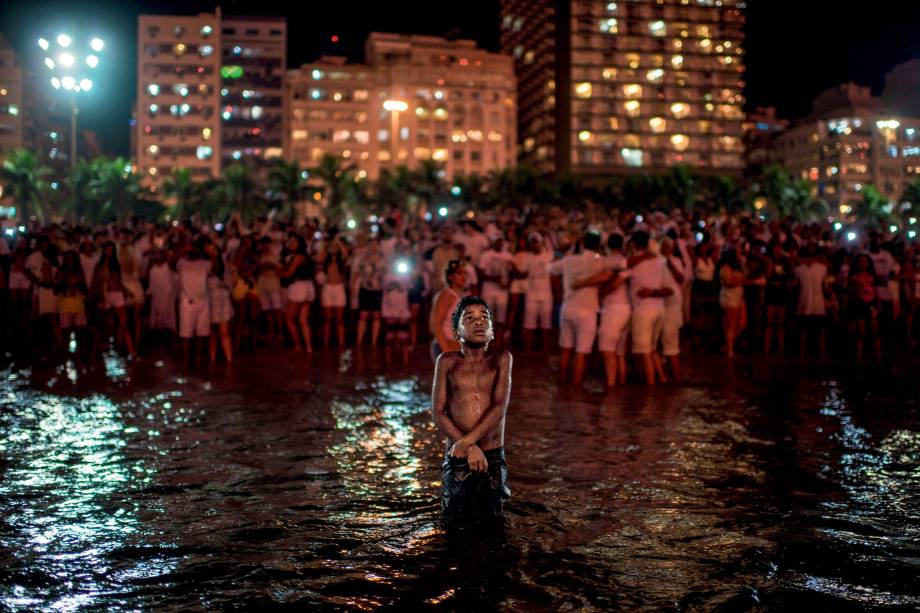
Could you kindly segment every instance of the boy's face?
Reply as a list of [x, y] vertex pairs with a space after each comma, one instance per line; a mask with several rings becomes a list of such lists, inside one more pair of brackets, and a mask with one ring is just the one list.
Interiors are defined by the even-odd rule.
[[465, 308], [461, 316], [459, 324], [456, 333], [458, 340], [462, 343], [473, 343], [482, 344], [490, 342], [494, 337], [494, 333], [490, 314], [487, 308], [481, 305], [473, 304]]

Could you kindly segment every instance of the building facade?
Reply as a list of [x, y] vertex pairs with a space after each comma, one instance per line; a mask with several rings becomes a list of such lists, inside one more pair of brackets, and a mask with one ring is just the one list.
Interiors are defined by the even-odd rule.
[[895, 202], [899, 199], [908, 183], [920, 177], [920, 117], [901, 116], [886, 106], [881, 98], [872, 95], [870, 89], [850, 83], [824, 92], [815, 99], [813, 114], [799, 121], [776, 137], [771, 146], [772, 160], [785, 166], [794, 176], [809, 180], [814, 184], [817, 195], [825, 200], [842, 215], [849, 215], [864, 186], [873, 185]]
[[219, 175], [221, 158], [220, 148], [221, 136], [220, 106], [221, 73], [221, 31], [219, 14], [202, 13], [196, 16], [140, 15], [138, 26], [137, 130], [135, 157], [138, 171], [144, 175], [142, 183], [155, 193], [161, 181], [177, 168], [188, 168], [194, 178], [199, 180]]
[[522, 160], [542, 171], [600, 175], [655, 171], [686, 163], [699, 171], [738, 174], [743, 170], [744, 2], [737, 0], [627, 0], [616, 2], [597, 0], [502, 0], [500, 32], [501, 49], [512, 56], [518, 81], [518, 136]]
[[342, 57], [327, 57], [287, 72], [285, 91], [287, 125], [284, 142], [285, 156], [309, 167], [325, 154], [340, 156], [356, 164], [359, 178], [377, 179], [382, 169], [404, 165], [412, 167], [422, 160], [432, 160], [443, 166], [445, 177], [491, 171], [515, 164], [515, 81], [510, 58], [478, 49], [473, 41], [444, 39], [437, 37], [372, 33], [366, 43], [364, 64], [347, 64]]
[[286, 23], [284, 18], [224, 16], [221, 22], [222, 57], [221, 80], [221, 166], [241, 161], [263, 169], [269, 159], [282, 156], [283, 126], [283, 81], [286, 68]]
[[18, 57], [4, 36], [0, 33], [0, 163], [10, 151], [24, 146], [26, 140], [24, 120], [25, 74]]

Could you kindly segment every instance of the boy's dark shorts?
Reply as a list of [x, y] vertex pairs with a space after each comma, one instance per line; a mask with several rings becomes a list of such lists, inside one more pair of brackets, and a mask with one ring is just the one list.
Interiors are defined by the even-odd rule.
[[500, 520], [503, 516], [503, 502], [512, 495], [507, 485], [508, 470], [502, 447], [483, 452], [488, 464], [487, 472], [471, 472], [467, 460], [463, 458], [454, 458], [447, 454], [442, 465], [442, 483], [441, 502], [444, 519], [450, 523], [476, 521], [489, 521]]

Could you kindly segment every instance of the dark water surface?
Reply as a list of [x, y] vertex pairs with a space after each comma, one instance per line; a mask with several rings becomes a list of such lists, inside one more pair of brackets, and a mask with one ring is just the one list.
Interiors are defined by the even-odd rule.
[[0, 608], [13, 610], [298, 608], [314, 605], [331, 609], [586, 610], [747, 610], [920, 608], [920, 438], [916, 368], [901, 364], [897, 373], [876, 374], [863, 380], [792, 363], [739, 361], [730, 367], [716, 357], [697, 358], [687, 387], [652, 390], [631, 385], [610, 395], [558, 388], [544, 357], [517, 355], [506, 446], [513, 494], [504, 538], [448, 537], [438, 524], [438, 468], [443, 448], [429, 417], [430, 365], [420, 356], [417, 373], [388, 368], [370, 355], [341, 363], [331, 353], [305, 357], [281, 351], [192, 376], [152, 358], [134, 365], [109, 357], [103, 373], [7, 368], [0, 376]]

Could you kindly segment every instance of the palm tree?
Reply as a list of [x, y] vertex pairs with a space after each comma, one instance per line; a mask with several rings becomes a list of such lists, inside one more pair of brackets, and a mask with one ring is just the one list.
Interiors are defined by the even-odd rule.
[[410, 206], [409, 214], [414, 216], [429, 210], [434, 199], [445, 192], [445, 185], [443, 179], [444, 172], [442, 166], [433, 160], [421, 160], [417, 168], [411, 174], [411, 179], [415, 189], [415, 193], [422, 206]]
[[913, 215], [915, 218], [920, 210], [920, 179], [915, 179], [906, 186], [901, 198], [901, 206], [900, 211], [902, 216]]
[[89, 184], [89, 193], [96, 202], [101, 218], [113, 217], [122, 222], [126, 221], [134, 211], [141, 189], [139, 185], [140, 177], [133, 171], [130, 161], [123, 157], [117, 157], [113, 159], [99, 158], [93, 161], [95, 175]]
[[870, 185], [862, 189], [862, 199], [856, 203], [853, 209], [853, 213], [857, 220], [867, 227], [884, 228], [893, 218], [893, 205], [889, 198], [874, 186]]
[[192, 217], [196, 212], [201, 199], [201, 191], [199, 186], [192, 178], [191, 171], [187, 168], [175, 168], [170, 176], [166, 178], [162, 186], [164, 195], [169, 199], [175, 200], [172, 206], [164, 211], [174, 218], [184, 219]]
[[231, 212], [237, 212], [247, 221], [254, 220], [265, 212], [265, 201], [263, 196], [258, 193], [256, 184], [249, 167], [242, 164], [236, 163], [224, 168], [222, 186], [222, 194], [225, 204]]
[[4, 184], [6, 192], [16, 204], [20, 220], [27, 224], [33, 214], [38, 217], [40, 222], [44, 222], [48, 213], [46, 205], [46, 197], [51, 169], [41, 163], [34, 151], [26, 149], [18, 149], [10, 153], [0, 168], [0, 177]]
[[74, 220], [84, 220], [92, 222], [98, 222], [100, 218], [100, 213], [96, 202], [90, 193], [90, 186], [96, 175], [96, 167], [91, 161], [81, 160], [69, 169], [65, 182], [69, 195], [66, 206]]
[[275, 158], [268, 174], [268, 184], [271, 194], [280, 201], [279, 216], [293, 222], [296, 215], [296, 203], [301, 199], [309, 177], [309, 172], [300, 168], [299, 163], [295, 161], [287, 162], [281, 158]]
[[453, 186], [459, 189], [459, 194], [457, 197], [462, 202], [472, 209], [478, 210], [487, 205], [487, 186], [485, 178], [477, 173], [472, 173], [468, 175], [458, 175], [454, 177]]
[[679, 165], [672, 168], [670, 173], [662, 177], [661, 181], [662, 191], [660, 205], [689, 211], [695, 206], [697, 199], [697, 182], [690, 167], [686, 165]]
[[316, 167], [309, 172], [323, 183], [326, 200], [326, 216], [331, 221], [337, 221], [350, 213], [348, 205], [350, 197], [354, 197], [356, 170], [355, 164], [345, 165], [340, 157], [325, 153], [319, 161]]

